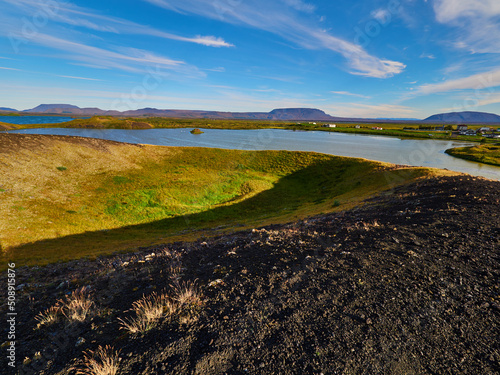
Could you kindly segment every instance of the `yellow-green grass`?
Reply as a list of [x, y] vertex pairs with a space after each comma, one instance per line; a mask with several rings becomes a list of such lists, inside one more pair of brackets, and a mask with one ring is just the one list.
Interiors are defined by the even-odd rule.
[[470, 147], [466, 147], [454, 148], [446, 150], [446, 153], [453, 156], [464, 159], [497, 166], [500, 166], [500, 142], [495, 144], [487, 144], [474, 146]]
[[280, 151], [246, 151], [200, 148], [187, 148], [135, 145], [87, 138], [37, 135], [0, 134], [0, 238], [3, 258], [19, 265], [39, 265], [84, 257], [91, 257], [179, 240], [189, 240], [233, 230], [286, 222], [313, 215], [351, 207], [368, 197], [397, 185], [440, 172], [423, 168], [396, 168], [392, 165], [360, 159], [339, 157], [315, 153]]
[[0, 131], [8, 130], [12, 130], [19, 129], [21, 126], [13, 124], [8, 123], [0, 122]]
[[142, 121], [139, 119], [133, 119], [129, 118], [125, 119], [117, 118], [110, 116], [95, 116], [89, 119], [77, 119], [64, 123], [65, 127], [72, 128], [82, 128], [117, 129], [146, 129], [154, 127], [147, 122]]

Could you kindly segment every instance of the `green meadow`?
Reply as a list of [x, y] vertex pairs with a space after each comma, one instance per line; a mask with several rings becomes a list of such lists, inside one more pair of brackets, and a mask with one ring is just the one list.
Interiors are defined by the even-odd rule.
[[316, 153], [280, 151], [247, 151], [201, 148], [187, 148], [135, 145], [87, 138], [12, 134], [0, 134], [0, 190], [0, 238], [3, 257], [20, 265], [38, 265], [86, 257], [92, 257], [136, 249], [140, 247], [177, 241], [185, 241], [246, 228], [287, 222], [317, 214], [350, 208], [371, 196], [422, 177], [444, 172], [422, 168], [396, 168], [392, 165], [360, 159], [339, 157]]
[[454, 148], [446, 150], [447, 154], [460, 158], [472, 161], [498, 166], [500, 166], [500, 143], [495, 144], [486, 144], [469, 147]]

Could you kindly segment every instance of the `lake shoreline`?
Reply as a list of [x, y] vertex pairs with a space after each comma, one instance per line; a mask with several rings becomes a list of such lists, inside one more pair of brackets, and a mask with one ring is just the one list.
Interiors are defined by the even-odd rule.
[[[234, 119], [182, 118], [158, 117], [146, 117], [96, 116], [92, 117], [72, 116], [71, 121], [65, 122], [56, 121], [52, 124], [47, 123], [35, 125], [27, 125], [26, 128], [45, 127], [50, 126], [57, 127], [80, 128], [111, 129], [130, 129], [129, 122], [147, 123], [149, 127], [159, 129], [189, 128], [224, 129], [242, 130], [257, 129], [277, 129], [307, 131], [316, 131], [351, 134], [361, 134], [394, 137], [412, 139], [429, 139], [452, 140], [475, 142], [484, 142], [488, 143], [497, 141], [490, 139], [479, 139], [475, 136], [463, 136], [448, 130], [435, 130], [437, 124], [397, 122], [386, 123], [382, 122], [339, 122], [334, 126], [328, 126], [326, 121], [313, 122], [309, 121], [273, 120], [256, 120]], [[51, 116], [58, 120], [62, 116]], [[49, 113], [41, 118], [51, 117]]]
[[255, 150], [272, 150], [309, 151], [349, 157], [357, 157], [396, 164], [430, 167], [453, 170], [458, 172], [500, 180], [500, 171], [499, 167], [485, 165], [455, 158], [444, 153], [448, 148], [474, 146], [473, 142], [463, 141], [403, 139], [394, 137], [339, 133], [330, 132], [326, 133], [311, 130], [305, 131], [297, 131], [282, 129], [203, 129], [204, 133], [200, 135], [189, 134], [190, 128], [134, 129], [93, 129], [71, 128], [46, 128], [13, 130], [8, 133], [71, 135], [92, 137], [130, 143], [188, 147], [208, 147], [228, 149]]
[[452, 148], [444, 151], [451, 156], [475, 162], [479, 162], [485, 164], [500, 167], [500, 146], [490, 145], [480, 145], [476, 146], [466, 147]]

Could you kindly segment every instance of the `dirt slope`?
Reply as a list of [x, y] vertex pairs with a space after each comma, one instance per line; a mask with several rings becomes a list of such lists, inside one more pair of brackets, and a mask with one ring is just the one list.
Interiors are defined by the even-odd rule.
[[[499, 294], [500, 264], [500, 183], [478, 178], [459, 176], [432, 179], [394, 190], [390, 194], [373, 199], [362, 208], [285, 225], [258, 229], [194, 243], [180, 243], [164, 247], [145, 249], [139, 253], [89, 261], [78, 261], [36, 269], [18, 269], [17, 283], [25, 285], [18, 291], [19, 329], [18, 368], [22, 373], [69, 374], [71, 365], [78, 365], [84, 350], [107, 344], [120, 351], [120, 374], [495, 374], [500, 372], [500, 298]], [[197, 282], [203, 294], [203, 304], [189, 313], [170, 316], [145, 334], [133, 335], [119, 329], [118, 318], [130, 315], [126, 310], [144, 294], [169, 288], [176, 276]], [[85, 322], [68, 326], [64, 321], [35, 330], [34, 316], [71, 291], [85, 285], [91, 286], [95, 300], [106, 312]], [[25, 357], [29, 358], [24, 366], [20, 364]], [[170, 271], [182, 266], [180, 273]]]

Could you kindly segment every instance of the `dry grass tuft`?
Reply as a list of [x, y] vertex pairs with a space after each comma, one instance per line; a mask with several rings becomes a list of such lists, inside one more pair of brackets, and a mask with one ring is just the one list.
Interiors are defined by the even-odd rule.
[[92, 315], [94, 311], [95, 304], [90, 297], [89, 290], [87, 287], [82, 287], [72, 292], [71, 295], [67, 296], [65, 301], [62, 306], [62, 312], [70, 322], [79, 321], [77, 322], [82, 322], [86, 320], [86, 318]]
[[173, 285], [175, 292], [175, 296], [174, 298], [181, 306], [186, 305], [197, 305], [201, 304], [201, 295], [195, 282], [186, 282], [180, 283], [178, 282]]
[[37, 326], [36, 327], [37, 329], [44, 325], [50, 325], [58, 321], [59, 317], [62, 312], [62, 307], [59, 303], [55, 303], [57, 304], [49, 308], [43, 312], [39, 313], [35, 318], [38, 322]]
[[78, 368], [73, 368], [76, 370], [76, 374], [89, 375], [116, 375], [119, 367], [119, 351], [115, 351], [112, 347], [108, 346], [103, 347], [99, 346], [97, 350], [84, 352], [84, 357], [83, 364]]
[[[170, 297], [164, 292], [160, 294], [154, 292], [148, 296], [143, 296], [140, 300], [133, 302], [131, 311], [135, 311], [135, 316], [123, 319], [119, 318], [121, 329], [125, 329], [131, 333], [142, 333], [151, 329], [157, 325], [162, 318], [171, 316], [180, 310], [180, 317], [181, 323], [191, 322], [196, 320], [196, 307], [201, 306], [201, 295], [195, 283], [191, 282], [180, 283], [176, 277], [173, 285], [174, 293], [174, 297]], [[175, 266], [172, 270], [173, 275], [177, 275]]]
[[163, 293], [159, 295], [154, 291], [150, 296], [144, 296], [139, 300], [134, 302], [131, 310], [135, 311], [136, 316], [128, 319], [120, 319], [121, 329], [125, 329], [132, 333], [144, 332], [156, 326], [161, 318], [164, 316], [170, 316], [176, 311], [177, 307], [170, 299], [166, 293]]
[[176, 258], [176, 262], [172, 265], [170, 267], [168, 273], [169, 271], [170, 278], [174, 283], [178, 283], [181, 277], [182, 272], [182, 268], [179, 261]]
[[65, 316], [70, 322], [83, 322], [90, 316], [94, 314], [94, 309], [95, 305], [90, 296], [89, 290], [87, 287], [83, 287], [74, 291], [64, 300], [59, 300], [55, 305], [40, 313], [34, 318], [38, 322], [36, 329], [40, 328], [41, 326], [53, 324], [58, 321], [61, 315]]

